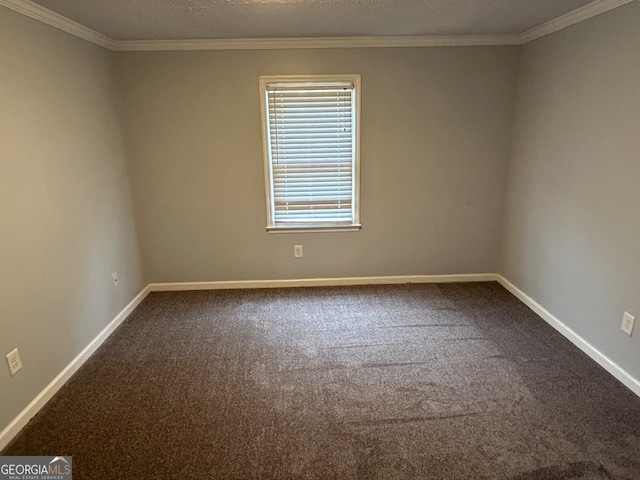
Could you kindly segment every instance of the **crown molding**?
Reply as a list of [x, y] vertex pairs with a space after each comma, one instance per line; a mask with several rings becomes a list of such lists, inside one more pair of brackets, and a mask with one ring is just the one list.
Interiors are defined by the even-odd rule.
[[520, 34], [492, 35], [461, 35], [360, 37], [278, 38], [234, 39], [172, 40], [114, 40], [108, 37], [28, 0], [0, 0], [0, 5], [92, 43], [113, 51], [174, 51], [197, 50], [253, 50], [276, 49], [347, 48], [386, 48], [419, 47], [476, 46], [521, 45], [547, 35], [629, 3], [636, 0], [596, 0], [589, 4]]
[[112, 50], [115, 42], [108, 37], [41, 6], [28, 0], [0, 0], [0, 5], [60, 30], [105, 48]]
[[629, 3], [636, 0], [595, 0], [595, 1], [561, 16], [523, 33], [520, 36], [521, 43], [524, 44], [568, 27], [586, 20]]
[[450, 36], [420, 36], [354, 37], [280, 38], [230, 39], [178, 40], [162, 40], [116, 41], [113, 50], [118, 51], [166, 51], [189, 50], [223, 50], [300, 49], [337, 48], [374, 48], [457, 46], [518, 45], [519, 41], [518, 35], [452, 35]]

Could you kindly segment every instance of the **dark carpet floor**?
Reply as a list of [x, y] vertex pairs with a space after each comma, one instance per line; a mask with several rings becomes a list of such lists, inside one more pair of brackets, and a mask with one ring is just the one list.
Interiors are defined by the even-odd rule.
[[640, 400], [495, 282], [462, 284], [418, 285], [152, 293], [11, 443], [2, 455], [73, 455], [74, 479], [507, 479], [515, 480], [598, 479], [640, 479]]

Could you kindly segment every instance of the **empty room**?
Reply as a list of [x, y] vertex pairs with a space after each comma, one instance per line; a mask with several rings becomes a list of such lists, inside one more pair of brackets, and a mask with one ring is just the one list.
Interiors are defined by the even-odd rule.
[[533, 479], [640, 479], [640, 326], [634, 324], [640, 310], [640, 0], [311, 0], [117, 0], [0, 0], [0, 354], [0, 478], [84, 479]]

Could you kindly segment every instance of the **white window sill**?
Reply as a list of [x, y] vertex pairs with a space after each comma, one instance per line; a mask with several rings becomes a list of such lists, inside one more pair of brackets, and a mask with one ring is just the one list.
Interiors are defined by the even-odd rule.
[[293, 226], [268, 226], [266, 229], [268, 233], [325, 233], [348, 232], [356, 232], [361, 230], [362, 226], [358, 224], [343, 225], [345, 226], [337, 225], [323, 225], [313, 226], [309, 225]]

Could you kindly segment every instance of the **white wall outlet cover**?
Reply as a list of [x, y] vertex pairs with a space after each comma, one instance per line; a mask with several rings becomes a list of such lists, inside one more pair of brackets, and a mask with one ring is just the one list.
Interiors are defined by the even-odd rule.
[[294, 248], [294, 256], [295, 258], [299, 258], [303, 257], [303, 246], [301, 245], [295, 245]]
[[113, 286], [116, 287], [117, 287], [118, 283], [118, 279], [117, 272], [113, 272], [112, 275]]
[[621, 330], [627, 334], [631, 336], [632, 334], [635, 318], [635, 317], [630, 314], [626, 312], [625, 312], [623, 316], [623, 318], [621, 326]]
[[6, 355], [7, 361], [11, 375], [15, 375], [22, 367], [22, 364], [18, 349], [16, 348], [12, 351]]

